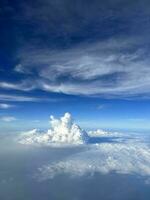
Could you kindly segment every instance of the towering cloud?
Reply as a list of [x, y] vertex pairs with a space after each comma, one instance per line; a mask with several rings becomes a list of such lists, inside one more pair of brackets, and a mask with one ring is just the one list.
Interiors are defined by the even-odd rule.
[[59, 119], [57, 119], [52, 116], [50, 118], [51, 129], [48, 130], [47, 133], [42, 134], [35, 129], [31, 131], [24, 133], [22, 137], [21, 138], [20, 142], [25, 144], [40, 143], [40, 144], [47, 143], [47, 144], [52, 143], [60, 143], [75, 144], [79, 144], [86, 143], [88, 139], [88, 137], [87, 133], [83, 130], [76, 124], [73, 121], [70, 113], [65, 113], [64, 116]]
[[52, 129], [51, 127], [50, 131], [49, 129], [47, 134], [49, 135], [52, 141], [53, 142], [78, 143], [84, 143], [87, 139], [88, 138], [87, 133], [83, 130], [76, 124], [73, 121], [70, 113], [65, 113], [65, 115], [59, 119], [55, 119], [52, 115], [51, 117], [51, 121], [50, 121]]

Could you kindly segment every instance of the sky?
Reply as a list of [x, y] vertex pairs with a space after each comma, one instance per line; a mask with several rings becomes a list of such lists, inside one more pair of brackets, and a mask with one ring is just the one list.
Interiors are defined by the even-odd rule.
[[35, 127], [43, 129], [49, 127], [49, 115], [61, 116], [66, 112], [70, 112], [79, 124], [84, 128], [91, 129], [97, 128], [112, 129], [141, 130], [150, 131], [150, 39], [150, 2], [145, 0], [67, 0], [1, 0], [0, 3], [0, 131], [29, 129]]

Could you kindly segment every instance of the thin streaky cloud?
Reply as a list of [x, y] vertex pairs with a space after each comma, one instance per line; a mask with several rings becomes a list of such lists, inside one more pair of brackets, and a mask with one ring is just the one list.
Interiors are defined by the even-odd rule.
[[54, 101], [54, 103], [57, 102], [66, 100], [62, 98], [53, 98], [49, 97], [51, 98], [45, 97], [39, 97], [29, 96], [25, 95], [27, 96], [16, 95], [12, 94], [13, 95], [4, 94], [0, 94], [0, 101], [4, 101], [17, 102], [45, 102], [45, 101], [53, 103]]
[[[107, 40], [102, 42], [89, 44], [88, 45], [82, 44], [74, 48], [63, 50], [64, 51], [58, 50], [54, 51], [42, 49], [38, 50], [33, 48], [29, 52], [23, 51], [19, 54], [20, 60], [19, 68], [18, 72], [23, 72], [30, 75], [30, 80], [33, 74], [34, 79], [28, 84], [29, 80], [27, 75], [25, 82], [25, 85], [32, 89], [40, 89], [49, 92], [63, 93], [77, 95], [97, 95], [105, 97], [112, 96], [117, 98], [120, 97], [124, 98], [133, 97], [138, 95], [145, 94], [145, 96], [149, 96], [150, 88], [150, 72], [149, 65], [150, 61], [147, 49], [142, 47], [142, 42], [136, 38], [138, 40], [128, 38], [126, 39], [116, 38], [118, 39]], [[26, 90], [20, 84], [19, 89]], [[34, 75], [35, 70], [36, 72], [36, 78]]]
[[23, 102], [33, 102], [40, 101], [40, 98], [32, 97], [15, 95], [1, 94], [0, 95], [0, 100], [3, 101], [15, 101], [13, 102], [17, 101], [20, 102], [18, 101]]
[[101, 104], [97, 106], [97, 109], [100, 110], [106, 108], [106, 105], [105, 104]]
[[22, 81], [24, 82], [16, 83], [4, 82], [0, 82], [0, 88], [2, 88], [8, 90], [16, 90], [25, 91], [29, 91], [34, 89], [34, 85], [30, 84], [29, 81]]
[[16, 106], [13, 105], [4, 103], [0, 103], [0, 109], [8, 109]]
[[17, 119], [13, 116], [2, 116], [0, 119], [1, 121], [8, 122], [16, 121]]

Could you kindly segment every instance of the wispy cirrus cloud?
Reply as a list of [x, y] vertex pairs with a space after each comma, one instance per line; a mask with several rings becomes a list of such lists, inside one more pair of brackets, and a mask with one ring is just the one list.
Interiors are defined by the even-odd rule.
[[12, 95], [6, 94], [0, 94], [0, 101], [4, 101], [15, 102], [42, 102], [40, 101], [45, 102], [45, 101], [50, 102], [55, 102], [64, 101], [64, 99], [62, 98], [54, 98], [50, 97], [52, 98], [44, 97], [37, 97], [24, 95], [10, 94]]
[[[30, 91], [34, 89], [45, 90], [43, 91], [79, 95], [83, 95], [119, 98], [149, 97], [150, 89], [149, 49], [150, 45], [149, 38], [150, 28], [149, 23], [150, 9], [149, 2], [145, 1], [139, 2], [124, 2], [110, 0], [109, 2], [101, 1], [89, 1], [85, 4], [81, 1], [61, 1], [51, 2], [48, 0], [44, 1], [38, 0], [36, 6], [30, 2], [19, 2], [20, 11], [16, 11], [15, 7], [10, 1], [11, 13], [11, 17], [20, 28], [13, 33], [17, 36], [16, 46], [19, 45], [17, 41], [21, 41], [22, 45], [17, 48], [18, 52], [15, 51], [14, 57], [15, 63], [15, 73], [21, 73], [17, 78], [21, 80], [17, 84], [14, 79], [13, 83], [5, 81], [0, 83], [0, 87], [6, 90], [13, 90]], [[28, 34], [23, 34], [25, 29]]]
[[14, 101], [19, 102], [17, 101], [24, 102], [33, 102], [31, 101], [35, 102], [33, 101], [39, 101], [40, 99], [39, 98], [26, 96], [15, 95], [11, 94], [13, 95], [4, 94], [0, 94], [0, 100], [3, 101], [12, 101], [16, 102]]
[[34, 84], [30, 83], [30, 81], [29, 80], [25, 80], [23, 81], [22, 81], [18, 83], [3, 82], [0, 82], [0, 88], [8, 90], [16, 90], [25, 91], [29, 91], [34, 89]]
[[132, 38], [120, 38], [116, 39], [112, 39], [97, 43], [83, 44], [71, 49], [53, 51], [41, 49], [39, 50], [33, 49], [29, 51], [23, 51], [19, 56], [20, 60], [19, 71], [15, 67], [15, 71], [23, 73], [30, 74], [30, 80], [33, 75], [34, 78], [31, 84], [30, 88], [38, 88], [45, 91], [78, 95], [97, 95], [107, 97], [111, 96], [116, 97], [123, 97], [121, 98], [138, 96], [142, 94], [149, 97], [150, 87], [150, 72], [149, 65], [150, 61], [147, 49], [142, 47], [143, 41], [141, 42], [139, 38], [134, 39]]
[[99, 110], [103, 109], [107, 107], [107, 105], [103, 104], [101, 104], [97, 106], [98, 111]]

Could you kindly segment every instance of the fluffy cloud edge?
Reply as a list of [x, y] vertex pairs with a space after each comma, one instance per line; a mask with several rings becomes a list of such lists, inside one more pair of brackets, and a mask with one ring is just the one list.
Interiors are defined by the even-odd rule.
[[[65, 115], [59, 119], [57, 119], [52, 116], [50, 118], [51, 128], [45, 133], [40, 133], [40, 131], [36, 129], [23, 133], [19, 139], [19, 142], [23, 144], [32, 144], [49, 145], [53, 147], [62, 147], [78, 145], [82, 145], [83, 147], [82, 152], [76, 153], [68, 157], [50, 164], [40, 167], [38, 171], [38, 180], [44, 180], [53, 178], [58, 175], [63, 174], [67, 174], [71, 176], [75, 177], [94, 174], [96, 172], [103, 174], [107, 174], [113, 172], [121, 174], [136, 174], [145, 177], [150, 177], [150, 150], [148, 144], [143, 139], [136, 135], [132, 138], [128, 138], [129, 134], [125, 135], [122, 133], [111, 133], [101, 130], [91, 131], [87, 133], [74, 123], [70, 114], [65, 112]], [[91, 144], [93, 143], [88, 143], [90, 138], [96, 138], [99, 137], [102, 142]], [[103, 138], [107, 138], [108, 139], [112, 138], [116, 141], [111, 142], [107, 140], [104, 143]], [[127, 140], [125, 139], [127, 136]]]
[[53, 144], [72, 144], [76, 145], [83, 144], [87, 142], [89, 137], [87, 133], [83, 130], [76, 124], [74, 122], [70, 113], [66, 113], [59, 119], [57, 119], [52, 116], [50, 116], [50, 119], [51, 129], [44, 133], [40, 133], [40, 131], [36, 129], [34, 129], [30, 131], [24, 132], [19, 139], [19, 142], [23, 144], [44, 144], [48, 145]]

